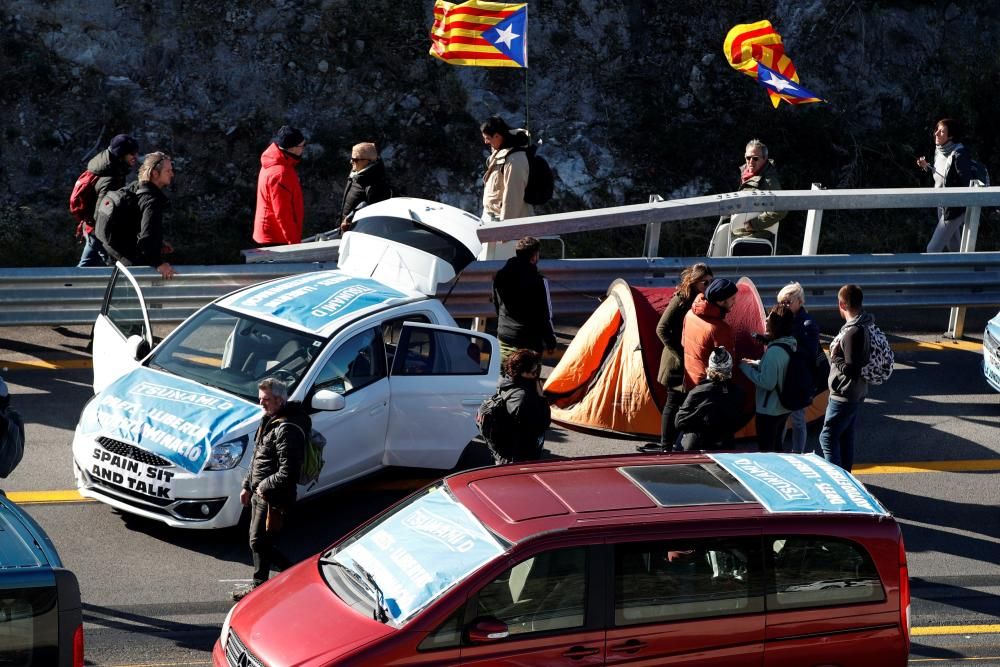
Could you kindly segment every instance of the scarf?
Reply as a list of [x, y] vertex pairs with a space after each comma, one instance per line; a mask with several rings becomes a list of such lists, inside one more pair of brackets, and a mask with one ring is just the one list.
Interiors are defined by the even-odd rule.
[[742, 168], [741, 173], [741, 185], [744, 184], [752, 178], [758, 175], [754, 173], [752, 165], [747, 165]]
[[933, 166], [935, 187], [945, 187], [947, 177], [947, 173], [951, 165], [951, 159], [955, 150], [963, 147], [962, 143], [956, 143], [949, 140], [946, 144], [936, 146]]

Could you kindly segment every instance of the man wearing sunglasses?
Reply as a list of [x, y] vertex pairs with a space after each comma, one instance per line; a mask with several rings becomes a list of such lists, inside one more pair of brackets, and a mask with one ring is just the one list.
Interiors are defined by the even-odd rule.
[[[772, 191], [781, 189], [778, 174], [772, 160], [768, 160], [768, 150], [765, 144], [757, 139], [753, 139], [746, 145], [743, 164], [741, 168], [739, 191], [750, 190]], [[774, 243], [774, 235], [766, 230], [786, 217], [787, 211], [770, 211], [761, 213], [759, 216], [734, 223], [731, 231], [732, 237], [752, 237], [765, 239]]]

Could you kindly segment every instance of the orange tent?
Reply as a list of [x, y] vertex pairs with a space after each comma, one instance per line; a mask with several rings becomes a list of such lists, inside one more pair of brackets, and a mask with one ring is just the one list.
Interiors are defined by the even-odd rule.
[[[662, 345], [655, 332], [656, 324], [674, 291], [674, 287], [654, 288], [632, 287], [622, 280], [617, 280], [608, 288], [607, 297], [578, 332], [544, 385], [544, 391], [552, 403], [552, 419], [564, 425], [658, 439], [660, 434], [662, 408], [665, 398], [665, 388], [656, 381]], [[750, 336], [765, 329], [765, 316], [762, 302], [752, 281], [744, 277], [737, 282], [739, 292], [736, 304], [726, 319], [733, 328], [736, 341], [736, 359], [762, 357], [764, 347]], [[747, 390], [747, 424], [736, 437], [752, 437], [754, 433], [752, 418], [754, 387], [740, 372], [734, 372], [734, 376]], [[811, 420], [821, 416], [825, 410], [826, 394], [822, 394], [808, 410], [807, 417]]]

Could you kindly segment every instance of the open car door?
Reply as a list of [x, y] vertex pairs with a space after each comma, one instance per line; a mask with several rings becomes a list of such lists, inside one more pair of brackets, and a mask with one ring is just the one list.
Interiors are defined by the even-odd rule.
[[355, 215], [353, 228], [343, 235], [338, 262], [338, 269], [355, 276], [371, 278], [392, 287], [418, 291], [433, 297], [440, 285], [453, 279], [479, 255], [482, 247], [475, 232], [481, 221], [467, 212], [442, 203], [421, 199], [400, 197], [383, 201], [363, 208]]
[[481, 403], [495, 392], [499, 375], [500, 361], [499, 345], [495, 337], [461, 328], [405, 322], [393, 358], [390, 374], [390, 411], [383, 463], [387, 465], [449, 469], [455, 466], [466, 446], [477, 434], [476, 416]]
[[138, 365], [151, 349], [153, 341], [146, 305], [139, 285], [127, 268], [118, 263], [108, 285], [102, 306], [94, 325], [92, 350], [94, 376], [93, 387], [96, 394]]

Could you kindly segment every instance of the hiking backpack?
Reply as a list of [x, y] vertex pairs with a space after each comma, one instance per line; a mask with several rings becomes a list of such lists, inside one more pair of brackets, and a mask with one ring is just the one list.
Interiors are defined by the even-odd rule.
[[499, 452], [509, 441], [512, 422], [511, 417], [507, 409], [506, 402], [510, 395], [510, 391], [502, 392], [498, 390], [494, 395], [484, 401], [479, 407], [476, 418], [476, 422], [482, 437], [490, 447]]
[[[323, 452], [327, 442], [324, 436], [315, 429], [311, 429], [309, 435], [305, 440], [305, 448], [302, 466], [297, 481], [297, 485], [310, 487], [318, 481], [319, 475], [324, 465]], [[283, 421], [284, 424], [293, 426], [304, 434], [304, 430], [297, 424], [287, 421]]]
[[782, 406], [788, 410], [793, 411], [805, 408], [811, 404], [814, 397], [815, 382], [814, 378], [815, 360], [810, 360], [797, 353], [789, 346], [783, 343], [772, 343], [776, 347], [782, 349], [788, 355], [789, 359], [784, 378], [778, 385], [778, 398]]
[[114, 254], [121, 254], [118, 249], [125, 249], [134, 247], [139, 229], [139, 215], [138, 196], [129, 186], [120, 189], [107, 192], [101, 201], [95, 213], [94, 220], [94, 228], [97, 238], [107, 247], [114, 251]]
[[24, 425], [19, 413], [9, 408], [5, 411], [0, 411], [0, 462], [0, 478], [7, 478], [21, 461], [24, 451]]
[[100, 176], [86, 169], [75, 182], [69, 198], [69, 209], [71, 214], [78, 222], [76, 234], [78, 238], [87, 227], [92, 228], [94, 213], [97, 202], [96, 181]]
[[884, 334], [876, 325], [870, 324], [866, 326], [870, 345], [870, 355], [868, 363], [862, 368], [861, 375], [870, 385], [879, 385], [887, 381], [893, 372], [894, 356], [891, 347]]
[[554, 190], [554, 175], [550, 166], [546, 160], [537, 153], [537, 146], [533, 145], [519, 150], [524, 150], [528, 159], [529, 167], [528, 181], [525, 188], [524, 197], [525, 202], [532, 205], [541, 205], [546, 203], [552, 198]]

